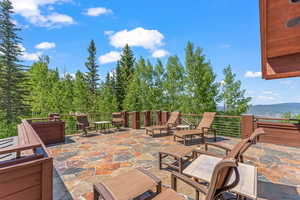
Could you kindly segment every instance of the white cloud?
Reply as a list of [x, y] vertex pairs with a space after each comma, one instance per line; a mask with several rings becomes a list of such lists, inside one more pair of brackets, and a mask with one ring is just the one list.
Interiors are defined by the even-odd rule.
[[29, 53], [27, 52], [25, 47], [21, 44], [20, 43], [19, 47], [22, 52], [21, 59], [25, 60], [26, 61], [37, 61], [42, 54], [42, 52]]
[[99, 60], [100, 64], [105, 64], [115, 62], [119, 60], [120, 60], [121, 57], [121, 53], [117, 51], [112, 51], [110, 52], [105, 54], [99, 57]]
[[104, 34], [109, 36], [110, 35], [111, 35], [115, 32], [111, 30], [107, 30], [109, 31], [104, 31]]
[[123, 30], [114, 34], [110, 36], [110, 44], [115, 47], [118, 48], [122, 48], [127, 44], [130, 46], [142, 47], [146, 49], [154, 50], [163, 45], [163, 43], [164, 35], [157, 30], [148, 30], [141, 27], [128, 31], [129, 30]]
[[152, 54], [152, 57], [157, 58], [161, 58], [166, 56], [169, 55], [169, 52], [165, 50], [161, 49], [157, 49], [159, 50], [155, 50]]
[[102, 7], [94, 7], [96, 8], [91, 8], [87, 9], [85, 13], [83, 14], [90, 16], [101, 16], [99, 15], [109, 14], [113, 12], [111, 11], [113, 10]]
[[244, 76], [247, 78], [257, 78], [262, 76], [262, 73], [261, 72], [257, 72], [247, 71]]
[[57, 3], [61, 3], [69, 1], [70, 0], [12, 0], [12, 2], [14, 9], [15, 13], [20, 15], [26, 19], [26, 20], [35, 25], [39, 26], [50, 27], [54, 27], [73, 24], [75, 23], [72, 17], [69, 16], [64, 14], [55, 13], [51, 13], [47, 15], [43, 15], [41, 12], [41, 7], [46, 6], [50, 6]]
[[41, 42], [43, 43], [39, 43], [39, 44], [35, 46], [35, 48], [45, 50], [53, 48], [57, 47], [56, 46], [56, 44], [52, 42]]
[[72, 17], [68, 16], [68, 15], [56, 13], [52, 13], [51, 15], [47, 16], [48, 22], [49, 20], [49, 25], [51, 26], [57, 24], [63, 25], [67, 25], [74, 24], [75, 23]]

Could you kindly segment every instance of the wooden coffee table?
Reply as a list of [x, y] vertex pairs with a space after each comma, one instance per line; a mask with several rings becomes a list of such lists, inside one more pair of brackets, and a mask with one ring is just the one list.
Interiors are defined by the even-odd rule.
[[[238, 185], [231, 190], [231, 192], [238, 194], [242, 196], [250, 198], [256, 200], [257, 198], [257, 168], [253, 166], [246, 164], [242, 163], [238, 163], [238, 167], [237, 168], [239, 172], [240, 178]], [[188, 166], [183, 172], [185, 174], [195, 178], [203, 180], [207, 182], [210, 182], [215, 166], [223, 159], [215, 157], [206, 155], [201, 155]], [[233, 182], [235, 178], [234, 172], [231, 178], [231, 182]]]

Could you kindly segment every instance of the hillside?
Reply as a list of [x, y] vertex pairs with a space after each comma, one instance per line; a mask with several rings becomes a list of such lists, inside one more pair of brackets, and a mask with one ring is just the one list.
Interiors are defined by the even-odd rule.
[[298, 114], [300, 113], [300, 103], [283, 103], [281, 104], [263, 105], [255, 105], [251, 106], [248, 112], [250, 114], [259, 115], [257, 116], [275, 117], [281, 117], [282, 114], [287, 112], [291, 112], [293, 115]]

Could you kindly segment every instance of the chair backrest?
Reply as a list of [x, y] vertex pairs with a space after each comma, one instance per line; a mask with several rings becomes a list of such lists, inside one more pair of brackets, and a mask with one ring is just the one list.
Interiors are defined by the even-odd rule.
[[[215, 200], [217, 196], [221, 194], [221, 193], [229, 190], [233, 188], [238, 184], [239, 180], [239, 174], [237, 168], [237, 161], [234, 159], [224, 159], [218, 163], [215, 168], [213, 172], [212, 176], [208, 190], [205, 200]], [[235, 173], [235, 180], [231, 183], [229, 183], [231, 176], [234, 171]]]
[[78, 115], [76, 116], [77, 122], [78, 122], [82, 124], [83, 124], [84, 127], [89, 127], [88, 116], [86, 115]]
[[242, 140], [236, 145], [234, 147], [227, 156], [227, 158], [231, 158], [238, 159], [244, 152], [248, 150], [249, 147], [253, 144], [255, 144], [259, 136], [260, 136], [266, 133], [265, 132], [263, 128], [258, 128], [248, 137]]
[[172, 125], [176, 124], [179, 118], [180, 114], [180, 112], [172, 112], [171, 115], [168, 120], [166, 124], [168, 125], [168, 124]]
[[205, 112], [203, 115], [203, 116], [198, 126], [197, 125], [197, 129], [201, 129], [202, 130], [204, 128], [209, 128], [211, 127], [214, 120], [214, 118], [216, 114], [215, 112]]

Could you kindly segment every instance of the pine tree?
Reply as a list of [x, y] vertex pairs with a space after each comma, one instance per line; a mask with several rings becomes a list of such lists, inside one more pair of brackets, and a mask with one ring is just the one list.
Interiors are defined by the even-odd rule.
[[226, 114], [233, 115], [240, 115], [244, 113], [248, 110], [251, 99], [250, 97], [245, 97], [245, 93], [246, 91], [241, 89], [241, 81], [237, 81], [235, 80], [236, 76], [232, 71], [231, 66], [229, 66], [225, 68], [223, 72], [225, 77], [223, 81], [223, 85], [222, 92], [221, 96], [224, 103], [224, 109], [226, 113]]
[[18, 57], [21, 56], [22, 52], [20, 46], [21, 39], [17, 35], [18, 29], [11, 19], [11, 15], [13, 14], [13, 10], [12, 3], [8, 0], [4, 0], [0, 2], [0, 89], [0, 109], [4, 116], [3, 117], [6, 122], [10, 123], [19, 121], [17, 116], [24, 115], [27, 107], [26, 107], [24, 99], [26, 94], [25, 85], [24, 87], [25, 79], [25, 75], [23, 66], [19, 64], [20, 61]]
[[124, 101], [126, 94], [128, 90], [129, 84], [133, 75], [134, 71], [134, 67], [135, 59], [132, 51], [128, 44], [123, 49], [120, 61], [117, 63], [116, 72], [116, 90], [118, 106], [119, 110], [122, 110], [123, 101]]
[[164, 81], [163, 85], [164, 85], [165, 94], [166, 100], [165, 108], [168, 112], [169, 111], [181, 110], [182, 106], [182, 101], [184, 93], [184, 69], [182, 65], [181, 65], [178, 57], [176, 56], [170, 56], [168, 59]]
[[217, 103], [219, 100], [218, 96], [219, 90], [219, 84], [215, 82], [216, 77], [211, 66], [210, 62], [207, 62], [202, 52], [202, 49], [198, 48], [197, 47], [195, 51], [193, 44], [189, 41], [185, 50], [186, 55], [185, 58], [185, 62], [187, 74], [186, 79], [186, 97], [184, 102], [185, 112], [202, 113], [208, 111], [215, 111]]
[[96, 47], [94, 41], [95, 40], [91, 40], [88, 50], [89, 55], [86, 63], [85, 64], [86, 68], [87, 66], [88, 71], [86, 74], [86, 80], [90, 90], [92, 94], [96, 94], [96, 92], [98, 85], [99, 78], [98, 71], [98, 66], [96, 62]]
[[84, 78], [84, 74], [79, 71], [77, 71], [75, 76], [74, 87], [74, 95], [73, 99], [74, 111], [76, 112], [80, 112], [84, 113], [89, 111], [89, 107], [88, 102], [89, 95], [88, 86]]

